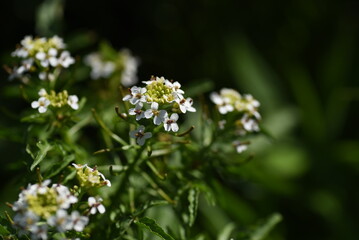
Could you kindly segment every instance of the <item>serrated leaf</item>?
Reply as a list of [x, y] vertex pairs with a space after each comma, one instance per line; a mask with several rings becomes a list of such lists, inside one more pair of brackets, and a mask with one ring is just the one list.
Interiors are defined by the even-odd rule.
[[199, 192], [198, 188], [191, 188], [189, 191], [188, 195], [189, 207], [188, 205], [189, 215], [189, 226], [191, 226], [193, 225], [197, 215], [198, 205]]
[[40, 140], [37, 144], [37, 146], [39, 149], [39, 150], [30, 168], [31, 171], [45, 158], [47, 154], [47, 153], [54, 147], [47, 142], [45, 141], [41, 142]]
[[175, 239], [164, 231], [156, 222], [156, 221], [150, 218], [146, 217], [144, 217], [135, 222], [137, 224], [140, 226], [142, 226], [149, 230], [151, 232], [155, 234], [163, 239], [168, 240], [175, 240]]

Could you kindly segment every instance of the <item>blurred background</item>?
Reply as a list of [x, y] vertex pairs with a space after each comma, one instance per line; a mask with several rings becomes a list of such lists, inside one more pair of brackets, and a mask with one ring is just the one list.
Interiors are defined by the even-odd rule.
[[[283, 220], [269, 238], [298, 240], [307, 239], [356, 239], [359, 235], [359, 173], [359, 117], [357, 113], [359, 105], [359, 2], [347, 0], [337, 1], [285, 1], [279, 0], [269, 1], [203, 0], [102, 1], [82, 0], [73, 1], [57, 0], [14, 0], [2, 1], [0, 11], [1, 26], [0, 53], [1, 65], [10, 62], [10, 54], [25, 35], [50, 36], [57, 34], [65, 39], [73, 55], [81, 55], [96, 49], [100, 41], [106, 40], [116, 49], [128, 48], [141, 59], [139, 78], [146, 81], [153, 74], [180, 81], [187, 90], [199, 83], [209, 81], [213, 82], [216, 90], [222, 87], [234, 88], [243, 93], [250, 93], [262, 103], [263, 124], [273, 138], [259, 137], [251, 149], [255, 154], [255, 158], [240, 168], [234, 168], [228, 178], [228, 188], [216, 189], [221, 195], [221, 206], [230, 206], [224, 209], [224, 217], [246, 224], [275, 212], [283, 214]], [[1, 112], [0, 124], [14, 132], [10, 137], [0, 132], [0, 153], [3, 164], [0, 177], [2, 183], [9, 181], [13, 175], [19, 174], [11, 160], [21, 158], [23, 146], [21, 140], [24, 132], [11, 117], [17, 107], [22, 107], [18, 100], [9, 98], [3, 86], [9, 84], [7, 73], [1, 70], [0, 104]], [[6, 189], [2, 186], [0, 198], [8, 201]], [[7, 109], [13, 101], [12, 109]]]

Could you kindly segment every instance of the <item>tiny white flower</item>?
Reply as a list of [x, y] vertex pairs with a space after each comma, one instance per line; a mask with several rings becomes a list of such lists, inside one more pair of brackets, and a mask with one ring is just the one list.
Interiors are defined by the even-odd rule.
[[124, 69], [122, 73], [121, 80], [122, 85], [126, 87], [130, 86], [134, 84], [138, 81], [137, 76], [137, 69], [139, 64], [139, 60], [136, 57], [132, 56], [130, 51], [126, 49], [121, 51], [124, 57]]
[[129, 133], [131, 138], [135, 138], [138, 145], [143, 146], [146, 140], [147, 139], [152, 137], [152, 133], [150, 132], [144, 132], [145, 128], [143, 125], [142, 125], [137, 128], [137, 129], [132, 131]]
[[78, 211], [73, 211], [70, 216], [70, 223], [71, 229], [73, 229], [78, 232], [79, 232], [83, 231], [85, 227], [88, 223], [89, 222], [89, 218], [85, 216], [81, 216]]
[[58, 64], [64, 67], [64, 68], [68, 68], [71, 64], [75, 63], [75, 62], [74, 58], [71, 57], [69, 52], [67, 51], [63, 51], [58, 59]]
[[256, 132], [260, 131], [259, 126], [257, 121], [251, 118], [246, 114], [245, 113], [241, 119], [241, 122], [243, 126], [244, 129], [248, 132]]
[[177, 101], [179, 105], [179, 107], [182, 113], [186, 113], [186, 111], [192, 112], [196, 112], [196, 110], [193, 106], [192, 108], [193, 102], [194, 101], [190, 98], [184, 99], [184, 98], [182, 99], [178, 101]]
[[31, 107], [35, 109], [38, 108], [38, 111], [41, 113], [45, 113], [47, 111], [47, 107], [49, 106], [51, 102], [45, 97], [41, 97], [37, 100], [39, 101], [34, 101], [31, 103]]
[[157, 102], [153, 102], [151, 105], [151, 109], [147, 109], [144, 114], [146, 119], [148, 119], [154, 116], [154, 117], [153, 121], [155, 125], [160, 125], [164, 120], [167, 113], [165, 110], [158, 110], [159, 104]]
[[64, 232], [71, 229], [71, 225], [69, 221], [70, 220], [67, 211], [63, 210], [64, 209], [59, 209], [56, 213], [56, 215], [54, 215], [47, 219], [48, 226], [49, 225], [56, 228], [59, 232]]
[[169, 119], [168, 115], [166, 116], [165, 117], [164, 124], [164, 128], [166, 131], [170, 131], [172, 130], [173, 132], [177, 132], [179, 129], [177, 122], [177, 121], [179, 117], [177, 113], [173, 113]]
[[69, 97], [68, 95], [68, 100], [67, 102], [70, 107], [75, 110], [77, 110], [79, 107], [78, 101], [79, 101], [78, 97], [75, 95], [70, 95]]
[[246, 143], [244, 143], [240, 141], [237, 140], [233, 142], [234, 147], [235, 146], [237, 153], [240, 153], [248, 149], [248, 144]]
[[226, 98], [221, 97], [220, 95], [215, 92], [213, 92], [212, 94], [211, 92], [210, 98], [218, 107], [218, 109], [221, 114], [225, 114], [229, 112], [232, 112], [234, 109], [233, 105], [232, 105], [228, 103]]
[[129, 109], [129, 115], [134, 115], [136, 116], [136, 120], [138, 121], [143, 118], [144, 118], [145, 114], [144, 116], [144, 112], [145, 111], [141, 110], [143, 106], [144, 105], [140, 102], [138, 102], [135, 107], [136, 108], [133, 108]]
[[99, 198], [97, 199], [93, 197], [89, 197], [88, 200], [88, 204], [90, 208], [90, 212], [92, 215], [97, 213], [97, 211], [101, 214], [103, 214], [105, 211], [105, 207], [100, 203], [103, 201], [102, 198]]

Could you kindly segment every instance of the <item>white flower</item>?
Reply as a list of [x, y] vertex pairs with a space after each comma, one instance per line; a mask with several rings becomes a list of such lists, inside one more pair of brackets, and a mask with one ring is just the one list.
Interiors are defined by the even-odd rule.
[[31, 239], [38, 239], [47, 240], [48, 236], [47, 237], [47, 232], [48, 226], [45, 224], [41, 224], [43, 225], [33, 225], [29, 227], [29, 231], [31, 232]]
[[177, 121], [179, 117], [177, 113], [173, 113], [169, 119], [167, 114], [167, 116], [165, 116], [164, 124], [164, 128], [166, 131], [170, 131], [172, 130], [173, 132], [177, 132], [179, 129], [177, 122]]
[[93, 197], [89, 197], [88, 200], [88, 204], [90, 208], [90, 213], [92, 214], [96, 214], [97, 212], [97, 211], [101, 214], [103, 214], [105, 211], [105, 207], [100, 203], [103, 201], [102, 198], [99, 198], [97, 199]]
[[232, 112], [234, 109], [233, 105], [229, 104], [227, 98], [224, 98], [215, 92], [214, 92], [210, 94], [210, 98], [218, 107], [218, 109], [221, 114], [225, 114], [229, 112]]
[[196, 110], [193, 106], [192, 108], [193, 102], [194, 101], [190, 98], [184, 99], [184, 98], [182, 99], [178, 101], [177, 101], [179, 105], [179, 107], [182, 113], [186, 113], [186, 111], [192, 112], [196, 112]]
[[60, 65], [64, 67], [64, 68], [68, 68], [69, 66], [75, 62], [74, 58], [71, 57], [69, 52], [67, 51], [63, 51], [58, 59], [58, 65]]
[[165, 84], [171, 88], [172, 88], [172, 95], [173, 95], [175, 99], [183, 99], [183, 96], [184, 92], [181, 88], [181, 84], [180, 83], [176, 81], [177, 82], [171, 83], [170, 81], [166, 80]]
[[130, 132], [130, 136], [131, 138], [135, 138], [138, 145], [143, 146], [146, 140], [147, 139], [152, 137], [152, 133], [150, 132], [144, 132], [145, 128], [143, 125], [142, 125], [137, 128], [137, 129]]
[[45, 113], [47, 111], [47, 107], [49, 106], [51, 102], [45, 97], [41, 97], [37, 100], [39, 101], [34, 101], [31, 103], [31, 107], [35, 109], [38, 108], [38, 111], [41, 113]]
[[56, 190], [57, 194], [57, 203], [58, 203], [60, 208], [64, 209], [68, 209], [71, 205], [78, 202], [78, 200], [76, 196], [72, 195], [68, 188], [67, 187], [60, 184], [53, 184], [52, 187], [53, 188]]
[[247, 150], [248, 146], [248, 144], [246, 143], [244, 143], [240, 141], [237, 140], [233, 142], [233, 144], [235, 147], [237, 152], [240, 153], [246, 150]]
[[70, 228], [70, 229], [74, 229], [75, 231], [79, 232], [83, 231], [85, 227], [88, 223], [89, 222], [89, 218], [85, 216], [81, 216], [78, 211], [73, 211], [70, 216], [70, 222], [69, 220]]
[[99, 53], [92, 53], [88, 55], [87, 55], [84, 60], [85, 64], [91, 67], [91, 72], [90, 74], [92, 79], [106, 78], [110, 76], [114, 71], [116, 67], [114, 63], [109, 61], [105, 61]]
[[146, 119], [148, 119], [154, 116], [154, 117], [153, 121], [155, 125], [160, 125], [164, 120], [167, 113], [165, 110], [158, 110], [159, 104], [157, 102], [153, 102], [151, 105], [151, 109], [147, 109], [144, 114]]
[[126, 49], [121, 51], [124, 57], [124, 69], [122, 73], [121, 80], [122, 85], [126, 87], [130, 86], [134, 84], [138, 81], [137, 76], [137, 70], [139, 63], [138, 59], [137, 58], [132, 56], [129, 50]]
[[56, 213], [56, 215], [54, 215], [47, 219], [48, 226], [49, 225], [56, 228], [59, 232], [64, 232], [71, 229], [71, 225], [69, 219], [70, 221], [67, 211], [63, 210], [64, 209], [59, 209]]
[[136, 116], [136, 120], [138, 121], [143, 118], [144, 118], [145, 114], [144, 116], [144, 111], [140, 109], [144, 106], [143, 105], [141, 102], [138, 102], [135, 107], [136, 108], [133, 108], [129, 109], [129, 115], [134, 115]]
[[260, 130], [259, 127], [258, 122], [255, 120], [251, 118], [246, 114], [244, 114], [240, 121], [241, 121], [242, 124], [244, 129], [248, 132], [258, 132]]
[[70, 107], [75, 110], [77, 110], [79, 107], [78, 100], [79, 100], [77, 96], [75, 95], [71, 95], [67, 97], [69, 98], [68, 99], [67, 102]]
[[147, 90], [146, 88], [136, 87], [138, 86], [133, 86], [130, 90], [131, 94], [127, 95], [123, 98], [123, 101], [130, 101], [131, 104], [135, 105], [140, 102], [146, 102], [146, 96], [144, 94]]

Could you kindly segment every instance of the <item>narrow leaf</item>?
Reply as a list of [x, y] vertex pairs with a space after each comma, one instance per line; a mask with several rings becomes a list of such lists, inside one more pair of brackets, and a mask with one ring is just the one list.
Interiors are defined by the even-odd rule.
[[189, 191], [188, 198], [189, 204], [188, 208], [189, 212], [189, 226], [191, 226], [193, 225], [197, 215], [198, 205], [199, 192], [198, 188], [191, 188]]
[[36, 156], [33, 163], [32, 164], [30, 168], [31, 171], [45, 158], [48, 152], [49, 151], [53, 148], [52, 147], [48, 142], [41, 142], [41, 141], [37, 143], [37, 145], [39, 149], [39, 151]]
[[274, 213], [261, 225], [254, 230], [250, 235], [250, 240], [263, 240], [274, 227], [277, 224], [282, 220], [282, 216], [280, 214], [276, 213]]
[[144, 217], [135, 222], [137, 224], [144, 227], [150, 231], [163, 239], [168, 240], [175, 240], [175, 239], [164, 231], [153, 219], [146, 217]]

